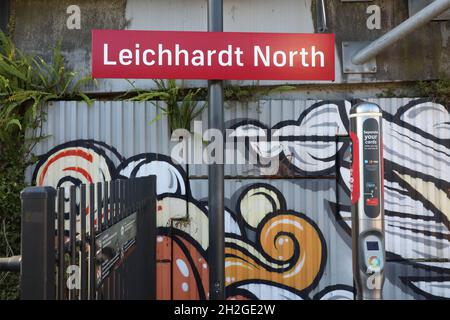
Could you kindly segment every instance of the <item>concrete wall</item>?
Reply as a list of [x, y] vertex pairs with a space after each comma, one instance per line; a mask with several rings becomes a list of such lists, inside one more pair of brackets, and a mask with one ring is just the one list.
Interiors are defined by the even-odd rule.
[[[194, 30], [201, 31], [207, 29], [207, 2], [203, 0], [111, 0], [90, 1], [84, 0], [71, 1], [67, 0], [11, 0], [15, 23], [15, 40], [25, 51], [44, 52], [59, 39], [63, 38], [63, 50], [71, 67], [90, 73], [90, 51], [91, 43], [90, 30], [94, 28], [109, 29], [182, 30]], [[373, 40], [408, 18], [407, 1], [379, 0], [361, 3], [344, 3], [337, 1], [326, 1], [329, 32], [336, 33], [336, 80], [333, 84], [354, 83], [367, 83], [429, 79], [436, 79], [442, 74], [450, 75], [450, 51], [449, 47], [450, 21], [431, 22], [377, 57], [378, 73], [368, 75], [343, 75], [341, 65], [341, 41], [368, 41]], [[284, 32], [314, 32], [316, 28], [316, 2], [309, 0], [284, 0], [280, 1], [268, 0], [224, 0], [224, 31]], [[366, 26], [366, 7], [375, 3], [381, 7], [381, 30], [368, 30]], [[131, 86], [124, 80], [100, 80], [98, 88], [90, 88], [90, 91], [104, 92], [127, 91]], [[66, 8], [72, 4], [78, 4], [81, 9], [81, 30], [68, 30], [66, 26], [67, 13]], [[205, 81], [189, 81], [188, 86], [205, 86]], [[143, 87], [152, 86], [151, 81], [138, 81], [137, 85]], [[280, 84], [273, 81], [260, 81], [259, 85]], [[331, 82], [317, 90], [332, 89]], [[300, 95], [316, 98], [304, 91]], [[240, 84], [252, 84], [252, 81], [244, 81]]]
[[[443, 73], [450, 77], [450, 21], [433, 21], [417, 30], [382, 53], [377, 58], [378, 72], [372, 76], [366, 76], [361, 79], [357, 77], [344, 76], [342, 81], [351, 82], [360, 80], [366, 81], [436, 79]], [[376, 39], [398, 25], [409, 17], [407, 1], [377, 0], [371, 2], [359, 3], [343, 3], [339, 1], [326, 1], [329, 15], [330, 30], [336, 34], [336, 47], [340, 49], [342, 41], [371, 41]], [[367, 6], [374, 4], [381, 6], [382, 21], [380, 30], [369, 30], [366, 26], [366, 19], [369, 15], [365, 14]], [[342, 51], [338, 50], [340, 57]]]

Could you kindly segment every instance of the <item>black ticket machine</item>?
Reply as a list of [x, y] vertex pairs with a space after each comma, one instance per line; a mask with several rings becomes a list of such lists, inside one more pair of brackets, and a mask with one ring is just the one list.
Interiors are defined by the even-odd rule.
[[351, 192], [352, 212], [352, 250], [354, 282], [356, 286], [356, 300], [381, 300], [384, 281], [385, 251], [384, 226], [384, 188], [383, 184], [384, 178], [382, 132], [382, 112], [378, 105], [366, 102], [362, 102], [353, 106], [350, 111], [350, 136], [352, 143]]

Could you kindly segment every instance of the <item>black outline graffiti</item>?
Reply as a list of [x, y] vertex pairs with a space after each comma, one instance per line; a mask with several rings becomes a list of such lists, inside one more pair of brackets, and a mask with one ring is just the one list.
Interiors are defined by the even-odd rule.
[[[186, 172], [180, 165], [173, 163], [169, 157], [165, 155], [152, 153], [142, 153], [126, 159], [114, 148], [103, 142], [88, 139], [68, 142], [55, 147], [45, 154], [38, 157], [38, 161], [33, 173], [33, 181], [35, 181], [38, 170], [52, 154], [66, 148], [80, 147], [92, 150], [105, 159], [111, 178], [126, 178], [119, 174], [131, 161], [137, 161], [143, 159], [136, 167], [155, 160], [168, 162], [180, 173], [187, 193], [182, 196], [180, 188], [174, 193], [162, 194], [157, 198], [161, 199], [167, 196], [181, 198], [196, 205], [207, 217], [206, 202], [197, 200], [191, 195], [190, 184]], [[450, 231], [450, 220], [430, 201], [411, 187], [392, 171], [401, 172], [435, 184], [441, 190], [450, 190], [450, 182], [399, 165], [385, 159], [385, 177], [387, 181], [398, 183], [403, 190], [394, 189], [396, 192], [408, 194], [413, 200], [420, 201], [426, 209], [433, 213], [432, 217], [414, 215], [386, 210], [386, 216], [395, 216], [420, 220], [442, 222]], [[434, 136], [406, 122], [401, 119], [402, 114], [418, 104], [428, 102], [428, 99], [418, 99], [410, 102], [398, 109], [394, 115], [383, 111], [383, 117], [387, 120], [412, 131], [421, 136], [443, 146], [450, 148], [450, 139], [442, 139]], [[322, 251], [325, 257], [321, 265], [321, 269], [313, 284], [306, 289], [299, 291], [294, 288], [266, 281], [251, 280], [232, 284], [227, 288], [227, 292], [233, 293], [246, 291], [236, 287], [246, 283], [264, 283], [286, 289], [308, 300], [308, 295], [321, 279], [327, 262], [326, 243], [321, 230], [317, 228], [320, 237], [325, 247]], [[259, 241], [254, 242], [249, 240], [247, 232], [248, 228], [257, 233], [259, 228], [253, 228], [246, 223], [238, 206], [233, 210], [226, 208], [238, 226], [242, 236], [226, 233], [227, 237], [232, 238], [236, 237], [252, 246], [261, 253], [270, 262], [271, 258], [260, 246]], [[268, 131], [275, 130], [289, 124], [300, 125], [309, 112], [322, 105], [332, 103], [337, 105], [340, 118], [344, 126], [348, 129], [348, 121], [345, 100], [337, 101], [323, 101], [315, 104], [303, 111], [298, 119], [279, 122]], [[386, 256], [392, 261], [414, 267], [420, 270], [441, 273], [443, 281], [450, 281], [450, 270], [434, 266], [428, 266], [411, 261], [389, 251]], [[328, 202], [338, 224], [346, 233], [350, 235], [351, 229], [339, 213], [341, 210], [350, 212], [350, 206], [345, 205], [345, 201], [338, 204]], [[300, 214], [307, 218], [302, 214], [286, 209], [286, 202], [280, 191], [271, 185], [263, 183], [258, 183], [245, 186], [237, 198], [237, 204], [241, 200], [244, 193], [247, 189], [263, 186], [274, 191], [283, 202], [282, 212]], [[336, 172], [338, 176], [338, 183], [337, 188], [341, 187], [347, 197], [339, 197], [343, 200], [348, 200], [349, 191], [340, 173], [334, 165], [327, 169], [318, 171], [313, 173], [317, 177]], [[328, 136], [305, 136], [299, 137], [280, 137], [279, 140], [294, 141], [317, 141], [334, 142], [336, 138]], [[440, 298], [422, 291], [411, 283], [418, 277], [398, 276], [413, 292], [426, 298]], [[350, 168], [350, 163], [343, 158], [351, 143], [344, 141], [342, 147], [338, 150], [337, 155], [341, 167]], [[311, 173], [298, 169], [281, 152], [280, 157], [281, 161], [287, 161], [292, 174], [309, 177]], [[228, 128], [232, 129], [245, 124], [253, 124], [261, 128], [269, 129], [258, 120], [246, 119], [235, 123]], [[183, 238], [198, 249], [201, 254], [207, 259], [207, 252], [189, 235], [180, 231]], [[326, 288], [314, 295], [314, 299], [322, 297], [327, 293], [338, 288], [346, 287], [346, 285], [338, 284]], [[420, 281], [437, 281], [434, 275], [420, 277]], [[169, 230], [175, 236], [174, 230], [166, 227], [160, 227], [158, 231], [162, 234]], [[438, 238], [450, 239], [448, 235], [438, 233], [429, 235]], [[132, 175], [137, 173], [140, 168], [134, 168]], [[319, 159], [326, 161], [333, 160], [334, 156], [327, 159]], [[266, 141], [270, 141], [271, 135], [269, 134]], [[274, 258], [272, 263], [278, 263]], [[253, 295], [247, 291], [247, 296]], [[267, 220], [262, 220], [260, 225]], [[410, 230], [419, 232], [421, 230]]]

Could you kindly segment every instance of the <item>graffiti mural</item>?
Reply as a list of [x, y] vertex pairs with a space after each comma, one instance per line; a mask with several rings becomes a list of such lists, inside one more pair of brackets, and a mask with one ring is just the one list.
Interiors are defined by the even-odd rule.
[[[428, 297], [438, 297], [430, 292], [446, 292], [444, 296], [450, 299], [450, 276], [449, 272], [450, 244], [450, 112], [442, 105], [421, 98], [408, 103], [397, 110], [394, 114], [383, 111], [385, 176], [385, 186], [386, 242], [389, 260], [408, 265], [414, 266], [414, 274], [424, 270], [435, 271], [434, 276], [418, 277], [407, 275], [401, 276], [402, 282], [414, 291]], [[334, 170], [338, 170], [340, 188], [347, 197], [350, 193], [350, 158], [349, 141], [336, 142], [330, 139], [333, 131], [342, 135], [347, 134], [348, 124], [348, 112], [351, 104], [347, 101], [328, 102], [316, 103], [302, 113], [298, 120], [280, 122], [271, 128], [271, 136], [279, 137], [274, 142], [254, 143], [248, 146], [263, 157], [281, 157], [284, 161], [288, 160], [292, 175], [323, 174], [331, 174]], [[342, 228], [351, 235], [351, 211], [348, 201], [339, 203], [329, 201]], [[249, 130], [256, 131], [260, 128], [267, 128], [264, 124], [253, 121], [249, 124], [246, 120], [233, 125], [235, 129], [244, 133]], [[336, 155], [339, 163], [336, 167]]]
[[[322, 101], [300, 110], [296, 119], [286, 120], [273, 124], [267, 124], [255, 119], [236, 119], [227, 123], [237, 137], [256, 134], [266, 135], [263, 142], [251, 142], [247, 146], [264, 158], [278, 158], [283, 165], [277, 179], [227, 179], [226, 184], [226, 259], [225, 272], [228, 299], [353, 299], [351, 271], [351, 225], [349, 201], [350, 144], [347, 138], [349, 101]], [[450, 113], [443, 105], [418, 98], [395, 110], [384, 110], [385, 178], [385, 200], [388, 261], [386, 273], [388, 292], [395, 292], [396, 297], [423, 299], [430, 298], [450, 298]], [[190, 179], [186, 168], [172, 162], [167, 155], [150, 152], [124, 157], [112, 146], [95, 140], [75, 140], [58, 145], [39, 157], [39, 161], [33, 169], [32, 181], [38, 185], [66, 186], [151, 175], [157, 175], [157, 219], [158, 299], [208, 299], [208, 230], [207, 179]]]

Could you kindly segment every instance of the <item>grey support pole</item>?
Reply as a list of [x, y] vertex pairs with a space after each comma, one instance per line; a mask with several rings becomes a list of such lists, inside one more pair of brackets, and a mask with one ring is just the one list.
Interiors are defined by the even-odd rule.
[[[209, 184], [208, 197], [209, 219], [209, 247], [208, 251], [209, 273], [209, 291], [211, 300], [225, 300], [224, 281], [224, 268], [225, 264], [224, 257], [224, 171], [223, 158], [220, 163], [210, 164], [208, 168], [208, 178]], [[208, 83], [208, 112], [209, 128], [219, 129], [223, 134], [223, 125], [224, 121], [223, 110], [223, 85], [221, 80], [210, 80]], [[223, 0], [208, 0], [208, 31], [213, 32], [223, 32]]]
[[6, 32], [7, 26], [9, 21], [10, 9], [10, 0], [1, 0], [0, 3], [0, 31]]
[[436, 0], [420, 11], [411, 17], [367, 46], [355, 54], [352, 58], [352, 62], [357, 65], [362, 64], [371, 59], [387, 48], [393, 45], [394, 43], [403, 38], [418, 28], [424, 25], [450, 8], [450, 0]]
[[15, 256], [8, 257], [2, 258], [0, 258], [0, 269], [1, 271], [5, 271], [20, 272], [21, 264], [21, 256], [19, 255]]

